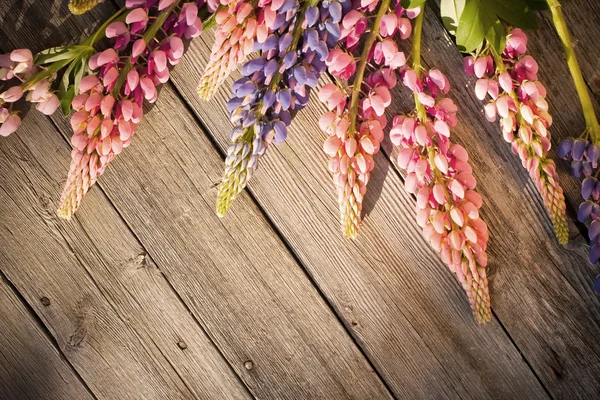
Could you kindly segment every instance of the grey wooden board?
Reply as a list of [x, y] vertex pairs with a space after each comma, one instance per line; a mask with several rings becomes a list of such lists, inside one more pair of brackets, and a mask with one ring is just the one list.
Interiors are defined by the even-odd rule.
[[[492, 125], [484, 120], [480, 112], [482, 106], [465, 87], [467, 78], [462, 72], [460, 55], [448, 42], [435, 39], [445, 34], [430, 12], [424, 45], [432, 49], [425, 57], [450, 74], [451, 81], [462, 88], [460, 96], [462, 126], [454, 134], [470, 151], [486, 202], [484, 214], [492, 229], [490, 274], [492, 278], [492, 300], [503, 324], [550, 391], [557, 396], [595, 396], [600, 389], [598, 374], [600, 351], [594, 338], [598, 336], [597, 297], [592, 293], [590, 268], [585, 259], [585, 250], [576, 245], [564, 250], [556, 242], [535, 187]], [[356, 276], [366, 273], [356, 254], [347, 262], [342, 253], [360, 246], [335, 240], [337, 212], [320, 148], [324, 135], [317, 130], [316, 121], [323, 109], [314, 102], [298, 116], [286, 144], [270, 150], [250, 185], [251, 190], [327, 296], [347, 322], [358, 325], [353, 330], [375, 364], [392, 387], [399, 369], [389, 368], [399, 360], [388, 349], [380, 356], [378, 346], [369, 346], [370, 341], [380, 343], [382, 328], [381, 321], [369, 322], [386, 302], [379, 300], [364, 307], [362, 316], [353, 301], [357, 291], [366, 299], [373, 293], [411, 293], [411, 299], [396, 299], [395, 304], [403, 304], [405, 316], [412, 311], [416, 320], [428, 319], [431, 326], [448, 323], [425, 306], [421, 297], [414, 308], [410, 300], [424, 295], [418, 291], [423, 283], [422, 276], [405, 287], [400, 285], [409, 273], [403, 269], [401, 278], [387, 271], [383, 274], [387, 288], [357, 289]], [[395, 254], [416, 252], [406, 257], [406, 263], [421, 274], [428, 269], [418, 265], [419, 253], [432, 253], [419, 241], [420, 235], [413, 221], [412, 200], [402, 191], [401, 184], [392, 172], [386, 175], [388, 167], [380, 158], [380, 168], [374, 173], [366, 208], [368, 213], [359, 242], [367, 242], [357, 251], [371, 254], [376, 249], [378, 261], [390, 265], [397, 263]], [[181, 67], [174, 72], [174, 82], [224, 150], [229, 126], [223, 104], [229, 97], [228, 89], [222, 89], [212, 102], [203, 103], [196, 99], [190, 76], [198, 76], [207, 58], [208, 44], [199, 44], [194, 41]], [[448, 329], [443, 329], [438, 336], [421, 333], [421, 337], [436, 354], [443, 353]], [[437, 263], [428, 277], [433, 286], [451, 282], [450, 274], [444, 272], [443, 266], [430, 258], [428, 268]], [[467, 307], [459, 295], [449, 301], [451, 289], [434, 287], [433, 291], [454, 307]], [[326, 277], [334, 268], [330, 265], [323, 267], [324, 260], [341, 264], [347, 280], [352, 280], [345, 291], [337, 271]], [[500, 378], [506, 369], [497, 366], [497, 357], [491, 356], [496, 372], [489, 375], [493, 383], [503, 386]], [[398, 92], [396, 110], [409, 111], [407, 92]], [[574, 288], [571, 276], [586, 282], [585, 288]], [[397, 233], [400, 225], [411, 225], [407, 233]], [[353, 263], [360, 266], [359, 272], [347, 272]], [[464, 372], [454, 364], [445, 370]], [[513, 378], [506, 377], [509, 388], [514, 388]], [[328, 243], [329, 249], [320, 250], [321, 243]], [[387, 185], [398, 188], [396, 192], [387, 190]], [[374, 330], [365, 333], [366, 325]], [[453, 333], [461, 329], [452, 325]], [[373, 231], [382, 232], [380, 239]]]
[[[474, 323], [464, 294], [452, 275], [425, 243], [415, 223], [412, 199], [406, 195], [399, 179], [389, 168], [389, 163], [381, 156], [370, 187], [372, 195], [365, 207], [368, 213], [357, 241], [344, 240], [339, 230], [337, 206], [321, 146], [325, 136], [317, 126], [318, 117], [324, 112], [314, 95], [312, 104], [297, 116], [285, 145], [271, 147], [250, 185], [251, 191], [303, 263], [395, 393], [401, 397], [490, 397], [503, 398], [524, 395], [530, 398], [543, 398], [547, 396], [498, 323], [494, 321], [486, 327], [479, 327]], [[194, 92], [195, 83], [190, 77], [199, 75], [208, 57], [212, 34], [208, 32], [192, 43], [184, 61], [173, 72], [174, 82], [221, 147], [226, 149], [230, 127], [224, 105], [228, 95], [231, 78], [211, 102], [200, 102]], [[234, 214], [240, 205], [236, 203], [232, 209]]]
[[[64, 354], [98, 398], [150, 398], [209, 397], [248, 398], [245, 389], [170, 287], [152, 261], [144, 255], [143, 250], [101, 192], [95, 188], [87, 197], [90, 207], [84, 210], [71, 222], [58, 220], [54, 212], [70, 156], [69, 146], [49, 120], [32, 110], [20, 131], [0, 143], [0, 185], [0, 200], [3, 205], [0, 209], [0, 267], [35, 310], [53, 335]], [[178, 344], [181, 340], [188, 347], [183, 351]]]
[[[136, 143], [110, 165], [110, 171], [103, 176], [102, 186], [155, 262], [254, 394], [262, 398], [387, 398], [389, 394], [360, 351], [251, 200], [242, 198], [242, 208], [237, 217], [224, 224], [214, 215], [215, 182], [219, 178], [222, 160], [184, 106], [166, 86], [161, 93], [161, 99], [145, 119], [139, 130], [145, 133], [136, 137]], [[86, 21], [74, 18], [63, 22], [62, 30], [78, 32], [76, 26]], [[98, 214], [95, 205], [87, 198], [79, 214]], [[66, 120], [56, 117], [56, 121], [66, 134], [71, 135]], [[45, 43], [34, 43], [31, 38], [19, 42], [41, 48]], [[202, 151], [191, 152], [187, 146], [194, 146]]]
[[5, 279], [0, 279], [0, 399], [50, 399], [54, 400], [91, 399], [91, 395], [69, 364], [61, 356], [56, 348]]

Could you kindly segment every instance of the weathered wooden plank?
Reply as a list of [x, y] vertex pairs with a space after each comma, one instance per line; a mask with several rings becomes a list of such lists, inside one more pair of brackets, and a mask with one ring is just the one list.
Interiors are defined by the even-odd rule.
[[4, 279], [0, 279], [0, 399], [62, 399], [66, 400], [77, 399], [91, 399], [92, 395], [80, 380], [72, 368], [61, 356], [58, 350], [41, 328], [30, 312]]
[[[313, 97], [313, 103], [298, 115], [286, 144], [270, 149], [251, 183], [251, 190], [346, 324], [395, 393], [400, 397], [473, 398], [545, 398], [546, 394], [496, 321], [481, 329], [473, 323], [464, 295], [452, 276], [429, 249], [414, 222], [413, 200], [405, 193], [396, 173], [387, 173], [390, 166], [383, 156], [378, 157], [379, 166], [372, 176], [366, 207], [368, 215], [364, 222], [362, 235], [355, 241], [344, 240], [339, 231], [337, 206], [321, 146], [325, 137], [316, 124], [323, 109]], [[212, 38], [210, 32], [192, 43], [185, 59], [174, 71], [173, 80], [222, 149], [226, 148], [231, 127], [224, 104], [228, 97], [229, 88], [222, 88], [211, 102], [200, 102], [195, 95], [193, 76], [197, 78], [206, 62]], [[236, 203], [224, 223], [231, 220], [242, 205]], [[189, 146], [196, 154], [203, 150]]]
[[32, 110], [18, 133], [0, 142], [0, 201], [3, 205], [0, 209], [0, 267], [41, 317], [69, 360], [98, 397], [119, 398], [168, 398], [191, 397], [248, 398], [246, 390], [171, 288], [161, 272], [147, 255], [100, 190], [92, 190], [88, 197], [90, 208], [84, 209], [73, 222], [59, 221], [54, 212], [70, 156], [70, 148], [49, 120]]
[[[240, 211], [224, 224], [214, 215], [213, 204], [216, 189], [213, 184], [220, 176], [221, 159], [186, 109], [170, 89], [165, 87], [157, 104], [146, 117], [133, 146], [111, 163], [110, 169], [102, 178], [102, 185], [157, 264], [255, 395], [268, 398], [388, 398], [389, 393], [311, 283], [248, 196], [242, 196]], [[79, 214], [97, 214], [92, 197], [88, 197]], [[66, 31], [76, 30], [79, 20], [65, 20], [63, 27]], [[65, 119], [56, 118], [57, 123], [70, 135]], [[38, 48], [45, 44], [20, 41]]]

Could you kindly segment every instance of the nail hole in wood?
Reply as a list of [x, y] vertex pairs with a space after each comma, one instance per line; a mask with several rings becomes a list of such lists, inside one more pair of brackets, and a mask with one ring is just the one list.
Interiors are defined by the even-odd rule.
[[244, 367], [248, 370], [254, 369], [253, 368], [254, 366], [252, 361], [250, 360], [249, 360], [244, 363]]

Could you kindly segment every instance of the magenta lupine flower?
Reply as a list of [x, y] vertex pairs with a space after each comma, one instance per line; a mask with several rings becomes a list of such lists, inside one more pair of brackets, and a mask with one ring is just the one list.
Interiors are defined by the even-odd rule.
[[476, 96], [483, 101], [488, 95], [491, 99], [485, 107], [485, 115], [489, 122], [494, 122], [498, 117], [505, 140], [512, 144], [512, 151], [519, 156], [523, 165], [528, 171], [543, 199], [554, 226], [555, 233], [560, 243], [568, 243], [568, 225], [566, 215], [566, 204], [554, 161], [547, 155], [551, 146], [549, 127], [552, 123], [546, 99], [546, 90], [537, 77], [538, 65], [534, 58], [525, 54], [527, 47], [527, 38], [524, 32], [519, 29], [513, 29], [507, 37], [505, 49], [502, 55], [495, 54], [492, 48], [477, 58], [467, 57], [464, 64], [465, 70], [469, 75], [474, 74], [478, 79], [475, 86]]
[[21, 99], [26, 92], [26, 100], [36, 105], [36, 109], [46, 115], [50, 115], [54, 113], [59, 105], [59, 100], [50, 87], [52, 82], [55, 78], [55, 74], [34, 83], [31, 79], [35, 76], [38, 71], [38, 67], [34, 65], [33, 56], [30, 50], [26, 49], [19, 49], [6, 54], [0, 55], [0, 81], [10, 82], [14, 80], [17, 84], [4, 91], [0, 91], [0, 136], [7, 136], [14, 132], [20, 127], [21, 121], [17, 111], [14, 107], [15, 103]]
[[253, 6], [253, 1], [242, 1], [238, 0], [230, 1], [223, 0], [220, 5], [224, 6], [215, 15], [215, 20], [218, 25], [215, 32], [215, 41], [212, 48], [210, 59], [200, 80], [197, 90], [200, 97], [207, 100], [212, 97], [219, 87], [229, 75], [253, 51], [255, 38], [262, 43], [268, 35], [268, 29], [264, 20], [265, 8], [270, 5], [271, 0], [262, 0], [258, 2], [258, 6]]
[[331, 49], [337, 45], [340, 33], [339, 23], [343, 15], [343, 7], [348, 8], [348, 0], [323, 2], [312, 0], [301, 3], [296, 0], [276, 1], [264, 9], [264, 22], [270, 33], [264, 40], [258, 37], [254, 47], [259, 53], [259, 57], [249, 61], [242, 68], [242, 78], [235, 82], [232, 88], [233, 95], [227, 106], [230, 112], [230, 118], [234, 125], [231, 135], [232, 143], [229, 148], [225, 162], [225, 171], [218, 193], [216, 209], [219, 216], [224, 216], [235, 198], [245, 186], [257, 167], [259, 158], [263, 156], [270, 143], [280, 144], [286, 139], [288, 128], [294, 115], [308, 103], [310, 89], [316, 87], [319, 77], [326, 67], [325, 62]]
[[[74, 134], [71, 140], [73, 145], [72, 160], [66, 184], [62, 194], [57, 214], [68, 220], [78, 208], [85, 194], [103, 172], [107, 164], [128, 145], [143, 117], [143, 100], [153, 103], [157, 98], [156, 86], [169, 81], [169, 65], [176, 65], [185, 51], [181, 37], [191, 38], [200, 34], [202, 26], [197, 9], [204, 1], [187, 2], [178, 8], [180, 0], [127, 0], [126, 7], [131, 9], [124, 22], [115, 22], [107, 27], [106, 34], [112, 41], [113, 47], [98, 53], [90, 58], [89, 66], [93, 73], [83, 78], [79, 85], [79, 94], [73, 99], [72, 107], [75, 112], [70, 119]], [[153, 37], [160, 28], [167, 34], [158, 41]], [[152, 33], [147, 38], [141, 36], [148, 32]]]
[[[389, 12], [390, 1], [360, 3], [359, 7], [348, 12], [342, 21], [342, 42], [346, 44], [346, 50], [340, 48], [330, 51], [326, 66], [331, 74], [342, 79], [348, 79], [356, 73], [355, 82], [350, 92], [333, 84], [324, 85], [319, 94], [320, 100], [327, 105], [329, 110], [320, 120], [320, 126], [329, 136], [324, 145], [324, 152], [330, 156], [328, 167], [333, 176], [337, 191], [340, 208], [340, 218], [343, 234], [350, 239], [356, 237], [361, 219], [362, 204], [370, 174], [374, 167], [373, 155], [379, 151], [387, 121], [384, 112], [391, 102], [390, 90], [397, 84], [396, 71], [405, 64], [406, 58], [393, 39], [396, 34], [402, 39], [406, 39], [411, 33], [411, 25], [406, 15], [417, 16], [420, 9], [404, 11], [397, 2], [395, 11]], [[355, 58], [350, 51], [356, 47], [361, 39], [365, 42], [365, 48], [359, 59]], [[363, 80], [367, 63], [371, 63], [374, 67]], [[372, 18], [370, 12], [377, 10], [374, 22], [369, 26], [368, 18]], [[361, 37], [368, 28], [369, 32], [366, 40]]]
[[461, 146], [450, 142], [450, 128], [457, 125], [456, 112], [457, 108], [451, 99], [440, 96], [449, 92], [450, 86], [448, 80], [438, 69], [433, 69], [419, 76], [414, 70], [406, 68], [402, 73], [403, 82], [415, 95], [416, 108], [411, 114], [394, 117], [390, 137], [392, 143], [399, 147], [398, 165], [407, 172], [405, 183], [407, 191], [416, 195], [417, 222], [423, 229], [424, 236], [458, 278], [466, 292], [476, 321], [480, 323], [489, 321], [491, 317], [488, 283], [486, 275], [488, 230], [484, 221], [479, 218], [479, 210], [482, 205], [482, 198], [475, 190], [476, 182], [469, 164], [466, 150]]

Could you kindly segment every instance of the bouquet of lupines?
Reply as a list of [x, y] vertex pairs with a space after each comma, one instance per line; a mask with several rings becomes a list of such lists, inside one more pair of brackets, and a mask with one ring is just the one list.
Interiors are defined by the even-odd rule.
[[538, 65], [533, 56], [525, 55], [527, 48], [527, 38], [524, 32], [518, 28], [510, 31], [507, 37], [504, 52], [499, 55], [490, 43], [474, 57], [470, 56], [465, 58], [464, 67], [466, 73], [477, 77], [475, 88], [476, 95], [481, 101], [489, 96], [490, 100], [485, 106], [485, 115], [488, 121], [495, 122], [498, 117], [504, 138], [511, 145], [512, 151], [520, 157], [523, 167], [527, 169], [541, 195], [553, 223], [556, 236], [561, 244], [567, 243], [569, 234], [564, 196], [554, 162], [548, 155], [551, 145], [549, 128], [552, 122], [546, 99], [546, 89], [537, 77]]
[[[191, 1], [171, 0], [127, 0], [125, 8], [116, 13], [91, 37], [81, 44], [50, 49], [40, 53], [34, 58], [29, 50], [22, 49], [0, 56], [0, 78], [6, 81], [15, 79], [19, 83], [0, 94], [0, 135], [6, 136], [18, 128], [20, 120], [12, 105], [27, 91], [26, 99], [36, 104], [36, 108], [49, 116], [61, 105], [67, 115], [72, 107], [71, 125], [73, 129], [72, 162], [57, 212], [59, 216], [69, 219], [78, 208], [85, 194], [103, 172], [107, 164], [128, 145], [143, 116], [143, 101], [155, 102], [157, 98], [156, 86], [169, 80], [169, 65], [177, 65], [184, 51], [183, 38], [190, 39], [201, 34], [202, 23], [199, 13], [208, 14], [204, 0]], [[95, 6], [98, 1], [71, 1], [70, 8], [78, 14]], [[110, 38], [112, 47], [97, 53], [94, 46], [103, 37]], [[51, 89], [60, 70], [64, 70], [57, 93]]]
[[[417, 221], [426, 239], [455, 274], [467, 293], [476, 321], [482, 324], [492, 317], [486, 276], [488, 227], [478, 216], [483, 200], [475, 190], [476, 183], [465, 148], [450, 141], [450, 131], [457, 123], [457, 106], [446, 96], [451, 85], [441, 70], [421, 68], [421, 38], [424, 0], [126, 0], [126, 6], [106, 21], [96, 33], [80, 44], [49, 49], [35, 55], [23, 48], [0, 56], [0, 80], [10, 85], [0, 91], [0, 136], [7, 136], [19, 128], [18, 107], [23, 98], [48, 116], [60, 107], [66, 116], [72, 112], [72, 162], [57, 214], [69, 219], [109, 162], [129, 144], [143, 117], [143, 103], [157, 101], [157, 86], [169, 80], [169, 68], [177, 64], [184, 53], [184, 40], [199, 35], [204, 25], [217, 24], [212, 52], [198, 85], [199, 96], [208, 99], [241, 63], [242, 78], [233, 83], [231, 99], [227, 104], [233, 126], [217, 200], [217, 215], [223, 216], [250, 179], [270, 144], [284, 142], [294, 116], [308, 104], [310, 91], [316, 88], [321, 78], [334, 80], [321, 86], [318, 96], [328, 109], [318, 123], [328, 135], [323, 147], [337, 192], [343, 236], [356, 238], [365, 194], [377, 151], [388, 129], [391, 142], [399, 148], [398, 166], [406, 172], [406, 190], [416, 197]], [[564, 198], [553, 161], [549, 159], [551, 118], [549, 114], [545, 88], [537, 79], [537, 62], [526, 53], [527, 38], [521, 29], [505, 30], [502, 19], [512, 26], [531, 21], [532, 13], [527, 0], [513, 0], [515, 14], [506, 14], [492, 2], [481, 2], [478, 7], [464, 7], [461, 15], [455, 15], [459, 7], [443, 7], [444, 20], [462, 52], [475, 53], [465, 60], [465, 71], [478, 77], [474, 92], [482, 100], [489, 96], [484, 115], [492, 122], [499, 117], [502, 133], [529, 172], [543, 198], [561, 244], [569, 239]], [[600, 129], [576, 61], [559, 6], [551, 9], [583, 106], [588, 128], [580, 138], [568, 138], [559, 148], [559, 156], [572, 160], [573, 174], [584, 178], [581, 191], [585, 200], [579, 208], [579, 221], [590, 221], [591, 262], [600, 259], [600, 183], [597, 178], [600, 153]], [[391, 91], [400, 80], [412, 93], [416, 109], [388, 120], [384, 113], [393, 100]], [[70, 0], [69, 7], [75, 15], [92, 9], [102, 0]], [[408, 56], [397, 45], [412, 36], [412, 54]], [[104, 37], [109, 39], [110, 47], [101, 51], [95, 47]], [[485, 29], [471, 29], [476, 23]], [[412, 68], [405, 63], [412, 56]]]

